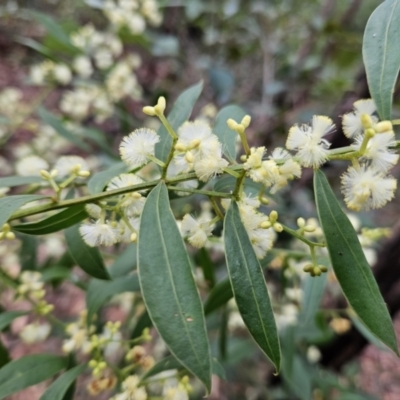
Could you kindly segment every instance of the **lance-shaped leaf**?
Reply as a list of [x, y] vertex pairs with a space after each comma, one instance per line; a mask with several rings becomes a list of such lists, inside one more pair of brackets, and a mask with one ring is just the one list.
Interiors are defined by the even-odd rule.
[[68, 358], [52, 354], [36, 354], [23, 357], [17, 360], [8, 363], [0, 369], [0, 400], [6, 398], [10, 395], [31, 386], [41, 382], [49, 378], [68, 366]]
[[272, 362], [279, 373], [280, 368], [281, 354], [278, 334], [266, 284], [261, 266], [257, 258], [248, 235], [242, 222], [237, 204], [233, 200], [224, 219], [224, 237], [226, 258], [227, 266], [234, 296], [240, 313], [250, 333], [262, 350]]
[[[190, 117], [193, 108], [196, 102], [199, 97], [203, 87], [203, 82], [201, 81], [197, 84], [192, 86], [186, 90], [179, 96], [167, 118], [172, 127], [175, 131]], [[155, 152], [157, 157], [163, 161], [165, 161], [169, 153], [172, 142], [172, 138], [164, 126], [161, 126], [158, 131], [158, 135], [160, 136], [160, 142], [156, 144]]]
[[349, 303], [360, 319], [372, 333], [396, 353], [398, 354], [396, 338], [389, 313], [360, 244], [356, 233], [349, 220], [341, 208], [324, 174], [319, 170], [314, 173], [314, 188], [318, 214], [325, 237], [333, 269], [343, 291]]
[[32, 223], [22, 224], [13, 226], [12, 228], [17, 231], [27, 234], [34, 235], [43, 235], [53, 233], [64, 229], [76, 224], [89, 216], [87, 213], [84, 205], [78, 204], [40, 221]]
[[160, 183], [151, 192], [148, 197], [141, 217], [138, 242], [138, 264], [139, 278], [143, 297], [151, 320], [173, 355], [191, 372], [203, 382], [209, 392], [211, 387], [211, 356], [206, 332], [204, 315], [198, 291], [196, 287], [188, 254], [170, 207], [167, 189], [164, 183]]
[[398, 49], [398, 45], [400, 36], [400, 0], [386, 0], [377, 7], [370, 17], [367, 23], [364, 34], [363, 43], [363, 58], [366, 70], [369, 89], [372, 97], [376, 104], [379, 115], [382, 119], [391, 119], [392, 109], [392, 98], [395, 84], [400, 68], [400, 53]]
[[216, 117], [213, 132], [219, 139], [222, 144], [223, 152], [230, 160], [235, 160], [236, 156], [236, 151], [237, 133], [229, 128], [227, 124], [227, 119], [232, 119], [239, 123], [240, 123], [243, 118], [245, 114], [244, 110], [238, 106], [234, 105], [228, 105], [220, 110]]
[[108, 280], [110, 279], [110, 277], [103, 260], [98, 249], [90, 247], [86, 244], [80, 234], [78, 225], [74, 225], [64, 231], [68, 249], [72, 257], [82, 270], [91, 276], [99, 279]]
[[86, 364], [82, 364], [74, 367], [70, 369], [63, 374], [59, 377], [49, 386], [45, 392], [40, 398], [39, 400], [64, 400], [64, 396], [67, 392], [78, 376], [82, 374], [86, 368]]
[[0, 227], [5, 223], [6, 223], [10, 216], [23, 205], [30, 202], [43, 199], [48, 198], [48, 196], [38, 195], [15, 195], [13, 196], [8, 196], [0, 199]]

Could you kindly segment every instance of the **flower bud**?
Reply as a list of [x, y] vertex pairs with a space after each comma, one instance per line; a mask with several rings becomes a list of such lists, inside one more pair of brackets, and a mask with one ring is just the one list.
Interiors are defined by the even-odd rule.
[[154, 107], [148, 106], [144, 106], [146, 107], [143, 107], [142, 111], [147, 115], [151, 116], [155, 116], [156, 115], [156, 111], [155, 111]]
[[241, 125], [245, 128], [246, 128], [250, 125], [251, 119], [252, 118], [248, 115], [245, 115], [242, 120], [241, 123]]
[[305, 222], [304, 218], [301, 218], [301, 217], [297, 219], [297, 224], [299, 228], [301, 228], [305, 227]]
[[392, 121], [380, 121], [382, 122], [378, 122], [374, 127], [374, 129], [377, 133], [381, 133], [391, 131], [393, 130], [393, 126], [391, 122]]
[[273, 212], [272, 210], [269, 216], [271, 223], [275, 223], [277, 221], [278, 217], [278, 215], [277, 211], [273, 210]]
[[373, 121], [370, 115], [366, 114], [362, 114], [361, 117], [361, 122], [365, 130], [366, 129], [372, 128], [373, 124]]

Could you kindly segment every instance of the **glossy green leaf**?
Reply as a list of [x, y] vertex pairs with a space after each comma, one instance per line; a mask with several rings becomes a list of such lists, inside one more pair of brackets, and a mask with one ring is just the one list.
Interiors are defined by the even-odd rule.
[[48, 198], [48, 196], [38, 195], [14, 195], [12, 196], [8, 196], [0, 199], [0, 227], [7, 222], [10, 216], [21, 207], [26, 204], [34, 201], [43, 199]]
[[367, 23], [364, 34], [363, 43], [363, 58], [367, 75], [369, 90], [377, 108], [380, 118], [384, 120], [391, 119], [392, 109], [393, 93], [400, 67], [400, 53], [398, 49], [398, 45], [400, 36], [400, 0], [386, 0], [377, 7], [370, 17]]
[[140, 290], [139, 281], [136, 273], [131, 275], [119, 277], [111, 281], [92, 279], [89, 284], [86, 295], [86, 307], [88, 311], [87, 318], [88, 323], [90, 323], [94, 314], [98, 311], [103, 304], [113, 296], [125, 292], [139, 292]]
[[98, 173], [92, 176], [88, 182], [88, 187], [90, 194], [94, 194], [102, 192], [107, 185], [111, 179], [119, 175], [128, 171], [128, 167], [124, 162], [119, 162], [112, 166], [106, 170]]
[[64, 231], [69, 252], [79, 267], [92, 277], [100, 279], [109, 280], [110, 276], [105, 266], [102, 258], [98, 249], [90, 247], [85, 243], [80, 234], [78, 225], [74, 225]]
[[238, 207], [236, 202], [232, 201], [224, 220], [224, 240], [227, 266], [234, 296], [240, 313], [250, 333], [256, 342], [274, 365], [278, 373], [280, 369], [281, 354], [278, 334], [269, 296], [262, 269], [259, 261], [256, 256], [248, 235], [241, 220]]
[[224, 305], [233, 297], [233, 293], [231, 283], [229, 277], [217, 283], [210, 292], [205, 302], [204, 307], [204, 311], [206, 315], [211, 313]]
[[29, 312], [23, 311], [8, 311], [10, 312], [6, 312], [0, 313], [0, 331], [4, 330], [6, 328], [11, 324], [13, 320], [21, 316], [25, 315]]
[[349, 303], [360, 319], [370, 331], [398, 355], [397, 343], [391, 319], [386, 305], [380, 293], [378, 286], [359, 242], [357, 235], [348, 218], [341, 208], [324, 174], [319, 170], [314, 173], [314, 188], [319, 218], [323, 229], [333, 269], [343, 291]]
[[90, 146], [86, 143], [76, 134], [67, 129], [64, 124], [62, 120], [58, 117], [41, 106], [38, 111], [39, 116], [44, 122], [53, 127], [58, 134], [63, 137], [74, 145], [81, 149], [85, 151], [90, 152], [91, 150]]
[[171, 210], [169, 202], [167, 189], [164, 183], [160, 183], [149, 194], [141, 217], [138, 242], [138, 270], [143, 299], [154, 325], [172, 353], [183, 365], [203, 382], [209, 392], [211, 387], [211, 359], [205, 324], [205, 320], [199, 295], [194, 279], [191, 265], [186, 248]]
[[23, 357], [17, 360], [10, 362], [0, 369], [0, 400], [6, 398], [10, 395], [31, 386], [41, 382], [51, 377], [68, 366], [68, 358], [51, 354], [36, 354]]
[[[179, 96], [174, 105], [167, 118], [169, 122], [175, 131], [190, 117], [193, 108], [203, 89], [203, 82], [201, 81], [198, 83], [190, 87]], [[156, 157], [164, 161], [166, 160], [173, 140], [163, 125], [158, 129], [158, 134], [160, 137], [160, 142], [157, 144], [155, 149]]]
[[39, 42], [33, 39], [20, 36], [15, 39], [15, 41], [32, 49], [40, 53], [46, 57], [52, 59], [53, 57], [52, 51]]
[[71, 207], [56, 214], [37, 222], [17, 225], [13, 226], [13, 230], [32, 235], [43, 235], [56, 232], [70, 227], [76, 224], [89, 216], [87, 213], [84, 205], [79, 204]]
[[0, 187], [13, 187], [36, 183], [44, 182], [43, 179], [39, 176], [10, 176], [6, 177], [0, 178]]
[[74, 367], [70, 369], [63, 374], [59, 377], [49, 386], [45, 392], [40, 398], [39, 400], [63, 400], [64, 396], [77, 377], [83, 373], [86, 368], [86, 364], [82, 364]]
[[236, 160], [236, 145], [238, 133], [234, 131], [229, 128], [227, 124], [227, 120], [231, 118], [237, 122], [240, 123], [242, 119], [246, 114], [243, 109], [238, 106], [234, 105], [228, 105], [220, 110], [217, 115], [215, 121], [213, 132], [219, 139], [222, 144], [223, 154], [227, 156], [231, 160]]

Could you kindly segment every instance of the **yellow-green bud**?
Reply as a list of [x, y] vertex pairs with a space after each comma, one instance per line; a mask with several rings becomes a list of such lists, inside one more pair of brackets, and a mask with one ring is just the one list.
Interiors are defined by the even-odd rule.
[[151, 116], [155, 116], [156, 115], [156, 111], [155, 111], [154, 107], [148, 106], [144, 106], [146, 107], [143, 107], [142, 111], [147, 115]]
[[195, 139], [191, 141], [190, 145], [190, 149], [194, 149], [198, 147], [200, 144], [201, 143], [199, 139]]
[[267, 197], [263, 196], [262, 195], [259, 199], [262, 204], [267, 205], [269, 204], [269, 199]]
[[228, 127], [231, 129], [236, 131], [237, 130], [237, 126], [238, 126], [237, 122], [232, 119], [228, 119], [227, 122]]
[[51, 179], [51, 175], [48, 171], [44, 170], [40, 170], [40, 174], [43, 179], [47, 180]]
[[135, 233], [132, 233], [130, 238], [132, 242], [136, 242], [138, 237], [137, 233], [133, 232]]
[[305, 226], [305, 222], [304, 218], [301, 218], [301, 217], [297, 219], [297, 224], [299, 228], [303, 228]]
[[90, 171], [79, 171], [78, 174], [79, 177], [83, 177], [85, 178], [90, 176]]
[[7, 232], [5, 235], [6, 239], [12, 240], [15, 239], [15, 234], [12, 232]]
[[367, 130], [366, 128], [365, 135], [370, 138], [374, 137], [376, 133], [374, 129], [370, 128], [368, 128]]
[[245, 154], [241, 155], [240, 159], [242, 162], [246, 162], [247, 158], [247, 156], [248, 155]]
[[241, 123], [242, 127], [243, 125], [245, 129], [246, 128], [250, 125], [251, 121], [251, 117], [249, 115], [245, 115], [242, 120]]
[[361, 120], [362, 126], [366, 129], [372, 128], [373, 122], [373, 121], [370, 115], [366, 114], [362, 114], [361, 116]]
[[277, 211], [273, 210], [273, 212], [272, 210], [269, 216], [271, 223], [275, 223], [277, 221], [278, 217], [278, 215]]
[[321, 268], [320, 270], [319, 266], [314, 266], [313, 268], [313, 272], [315, 276], [320, 276], [321, 274]]
[[323, 265], [320, 265], [318, 266], [323, 273], [325, 273], [329, 270], [328, 269], [327, 267]]
[[194, 159], [194, 158], [193, 154], [189, 151], [188, 151], [185, 156], [185, 160], [189, 163], [193, 163]]
[[245, 127], [241, 124], [237, 124], [237, 126], [236, 130], [239, 134], [243, 134], [245, 130]]
[[391, 131], [393, 130], [393, 126], [391, 122], [391, 121], [386, 120], [388, 121], [383, 121], [379, 122], [374, 126], [374, 130], [378, 133], [381, 133]]
[[312, 271], [313, 267], [313, 265], [312, 264], [308, 264], [303, 267], [303, 271], [308, 273]]
[[176, 144], [174, 148], [176, 148], [174, 149], [180, 152], [183, 152], [187, 150], [186, 146], [181, 143], [177, 143], [179, 144]]
[[166, 101], [165, 97], [161, 96], [160, 96], [157, 103], [156, 107], [160, 110], [161, 113], [164, 113], [166, 106]]
[[91, 359], [88, 364], [91, 369], [92, 367], [92, 369], [96, 367], [98, 362], [96, 360], [92, 359]]
[[271, 227], [271, 222], [267, 221], [263, 221], [260, 225], [261, 228], [263, 229], [267, 229]]
[[304, 231], [307, 232], [314, 232], [316, 230], [316, 226], [309, 224], [311, 225], [308, 225], [304, 226]]
[[273, 224], [273, 229], [277, 232], [279, 233], [283, 231], [283, 227], [279, 222], [278, 224], [277, 222]]

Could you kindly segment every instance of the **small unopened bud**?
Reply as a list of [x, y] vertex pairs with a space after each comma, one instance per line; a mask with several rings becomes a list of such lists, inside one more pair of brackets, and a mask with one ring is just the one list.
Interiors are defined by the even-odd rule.
[[174, 149], [180, 152], [183, 152], [187, 150], [186, 146], [181, 143], [177, 143], [174, 148], [176, 148]]
[[305, 222], [304, 218], [301, 218], [301, 217], [297, 219], [297, 224], [299, 228], [303, 228], [305, 226]]
[[273, 229], [277, 232], [279, 233], [283, 231], [283, 226], [279, 223], [274, 223], [273, 225]]
[[365, 136], [366, 136], [370, 138], [374, 137], [376, 133], [374, 129], [370, 128], [368, 129], [366, 129], [365, 132]]
[[313, 267], [313, 265], [312, 264], [308, 264], [303, 267], [303, 271], [308, 273], [312, 271]]
[[320, 270], [319, 266], [314, 266], [312, 272], [313, 272], [315, 276], [320, 276], [321, 274], [321, 268]]
[[151, 337], [149, 328], [145, 328], [142, 333], [142, 337], [143, 341], [148, 342], [150, 342], [152, 339], [152, 335]]
[[90, 171], [79, 171], [78, 174], [79, 177], [83, 177], [85, 178], [90, 176]]
[[132, 233], [130, 238], [132, 242], [136, 242], [138, 237], [137, 233], [133, 232], [135, 233]]
[[245, 129], [246, 128], [249, 126], [251, 121], [251, 117], [249, 115], [245, 115], [242, 120], [241, 123], [242, 127], [243, 125]]
[[201, 141], [199, 139], [195, 139], [191, 141], [190, 145], [190, 149], [194, 149], [198, 147], [200, 145]]
[[52, 178], [53, 178], [57, 177], [58, 173], [58, 170], [56, 169], [54, 169], [50, 171], [50, 174]]
[[261, 228], [263, 229], [267, 229], [271, 227], [271, 223], [268, 221], [263, 221], [260, 225]]
[[131, 195], [131, 197], [137, 200], [141, 198], [143, 196], [138, 192], [133, 192]]
[[79, 174], [79, 171], [80, 173], [82, 167], [81, 164], [77, 163], [79, 164], [75, 164], [72, 168], [73, 173], [78, 174]]
[[273, 212], [272, 210], [269, 216], [271, 223], [275, 223], [277, 221], [278, 217], [278, 215], [277, 211], [273, 210]]
[[240, 159], [242, 162], [246, 162], [247, 158], [247, 156], [248, 155], [245, 154], [241, 155]]
[[194, 159], [194, 158], [193, 154], [189, 151], [190, 152], [187, 152], [185, 156], [185, 160], [189, 163], [193, 163]]
[[231, 129], [236, 131], [237, 130], [237, 126], [238, 126], [237, 122], [232, 119], [228, 119], [227, 122], [228, 127]]
[[311, 225], [308, 225], [304, 226], [304, 231], [307, 232], [314, 232], [316, 230], [316, 226], [309, 224]]
[[88, 364], [89, 367], [93, 369], [94, 368], [97, 366], [97, 361], [93, 359], [91, 359]]
[[318, 265], [318, 266], [323, 273], [325, 273], [329, 270], [328, 269], [326, 266], [322, 265]]
[[262, 204], [267, 205], [269, 204], [269, 199], [267, 197], [263, 196], [262, 195], [259, 199]]
[[368, 114], [362, 114], [361, 117], [361, 122], [364, 129], [368, 129], [372, 127], [373, 123], [373, 121], [370, 115]]
[[158, 109], [163, 113], [166, 107], [166, 101], [165, 97], [161, 96], [160, 96], [158, 100], [157, 105]]
[[381, 133], [391, 131], [393, 130], [393, 126], [391, 122], [392, 121], [380, 121], [382, 122], [378, 122], [374, 127], [374, 129], [377, 133]]
[[51, 175], [48, 171], [44, 170], [40, 170], [40, 174], [43, 179], [47, 180], [51, 179]]
[[236, 130], [239, 134], [243, 134], [245, 130], [245, 127], [241, 124], [237, 124], [237, 126]]
[[5, 238], [9, 240], [11, 240], [15, 239], [15, 234], [12, 232], [8, 232], [5, 234]]
[[154, 107], [148, 106], [144, 106], [146, 107], [143, 107], [142, 111], [147, 115], [151, 116], [155, 116], [156, 114]]

